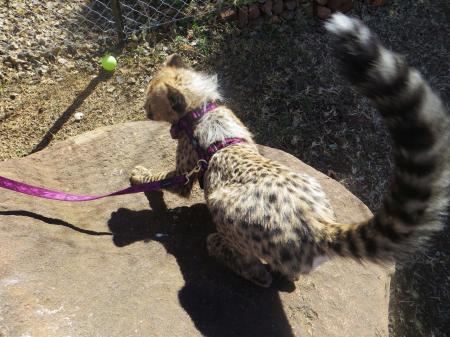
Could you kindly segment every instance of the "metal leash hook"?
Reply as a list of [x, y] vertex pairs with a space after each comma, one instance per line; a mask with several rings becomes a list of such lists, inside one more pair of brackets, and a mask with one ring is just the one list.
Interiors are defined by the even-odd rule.
[[[186, 185], [190, 182], [190, 178], [193, 174], [198, 173], [203, 169], [207, 167], [208, 164], [206, 160], [202, 159], [200, 159], [199, 161], [198, 159], [196, 166], [190, 171], [186, 173], [185, 174], [186, 181], [185, 185]], [[203, 164], [204, 166], [201, 165]]]

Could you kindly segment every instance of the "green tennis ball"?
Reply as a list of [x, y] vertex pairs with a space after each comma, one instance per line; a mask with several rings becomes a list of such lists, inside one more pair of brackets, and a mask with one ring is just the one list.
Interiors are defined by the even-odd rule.
[[117, 65], [117, 61], [115, 57], [111, 55], [105, 55], [101, 60], [102, 68], [108, 71], [113, 71], [116, 69]]

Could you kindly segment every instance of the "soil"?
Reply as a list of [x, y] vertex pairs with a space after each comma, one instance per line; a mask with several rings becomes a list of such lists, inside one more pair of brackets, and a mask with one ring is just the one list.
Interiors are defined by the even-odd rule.
[[[0, 7], [0, 18], [5, 28], [0, 33], [0, 160], [25, 156], [35, 149], [98, 127], [134, 120], [143, 120], [144, 89], [153, 72], [168, 55], [174, 52], [182, 54], [192, 66], [217, 73], [228, 104], [250, 128], [259, 143], [284, 150], [339, 181], [375, 211], [388, 184], [391, 165], [389, 139], [380, 118], [367, 100], [357, 95], [340, 76], [328, 46], [329, 40], [320, 21], [306, 16], [299, 16], [293, 21], [279, 25], [264, 25], [240, 29], [233, 24], [216, 22], [210, 15], [195, 21], [185, 21], [153, 31], [130, 42], [120, 53], [108, 39], [92, 40], [93, 32], [80, 23], [75, 35], [57, 34], [51, 30], [61, 30], [62, 23], [52, 25], [48, 20], [24, 21], [10, 19], [17, 16], [16, 7], [25, 6], [22, 12], [33, 16], [33, 6], [20, 1], [10, 0], [10, 7]], [[387, 46], [405, 55], [408, 61], [419, 69], [446, 102], [450, 102], [450, 75], [448, 61], [450, 53], [450, 5], [445, 1], [392, 0], [380, 7], [361, 2], [349, 13], [360, 17], [380, 36]], [[446, 336], [450, 330], [450, 233], [445, 230], [434, 238], [429, 249], [412, 256], [408, 264], [399, 264], [391, 290], [391, 336]], [[106, 51], [118, 52], [119, 68], [112, 74], [99, 73], [98, 59]], [[49, 57], [33, 43], [36, 32], [42, 32]], [[77, 122], [72, 115], [82, 111], [84, 118]], [[11, 55], [21, 62], [13, 66], [10, 61]], [[17, 53], [25, 49], [29, 55], [22, 57]], [[15, 47], [10, 46], [20, 34]], [[80, 36], [90, 36], [81, 43]], [[62, 46], [55, 52], [54, 43]], [[50, 40], [62, 35], [62, 40]]]

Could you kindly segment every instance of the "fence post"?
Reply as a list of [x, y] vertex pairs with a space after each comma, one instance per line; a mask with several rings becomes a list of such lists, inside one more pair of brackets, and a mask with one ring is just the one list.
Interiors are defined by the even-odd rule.
[[111, 8], [115, 21], [116, 30], [118, 37], [119, 41], [119, 45], [120, 49], [124, 45], [126, 38], [124, 31], [123, 17], [122, 16], [120, 5], [120, 1], [118, 0], [110, 0]]

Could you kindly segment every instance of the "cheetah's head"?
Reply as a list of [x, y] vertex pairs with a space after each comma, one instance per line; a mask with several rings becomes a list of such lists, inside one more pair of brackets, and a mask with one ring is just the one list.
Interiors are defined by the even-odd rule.
[[217, 77], [198, 72], [186, 66], [180, 56], [174, 54], [168, 57], [163, 67], [157, 72], [148, 85], [146, 96], [145, 110], [149, 119], [169, 122], [174, 123], [187, 112], [196, 109], [201, 108], [205, 103], [217, 101], [221, 98], [218, 88]]

